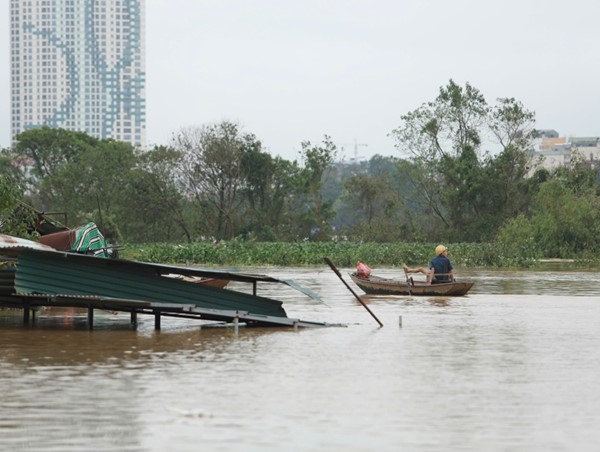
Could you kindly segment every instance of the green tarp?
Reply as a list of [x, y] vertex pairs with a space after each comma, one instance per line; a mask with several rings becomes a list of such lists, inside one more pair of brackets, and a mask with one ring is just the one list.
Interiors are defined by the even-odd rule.
[[75, 240], [72, 246], [72, 251], [89, 254], [98, 257], [103, 257], [107, 258], [111, 257], [108, 247], [104, 238], [97, 227], [95, 223], [91, 222], [86, 225], [81, 227], [77, 231]]

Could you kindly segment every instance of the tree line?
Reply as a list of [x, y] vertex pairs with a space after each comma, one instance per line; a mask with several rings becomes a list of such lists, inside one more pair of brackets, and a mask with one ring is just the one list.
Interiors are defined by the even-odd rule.
[[45, 127], [21, 132], [13, 147], [0, 153], [0, 226], [3, 233], [26, 236], [20, 202], [47, 212], [63, 211], [71, 228], [94, 220], [109, 239], [119, 243], [141, 243], [240, 240], [296, 242], [342, 240], [362, 242], [496, 242], [499, 252], [532, 257], [568, 257], [597, 252], [600, 183], [597, 170], [574, 157], [570, 167], [533, 172], [532, 143], [536, 135], [534, 114], [513, 98], [503, 98], [490, 105], [481, 92], [467, 82], [463, 87], [451, 80], [439, 89], [438, 97], [401, 116], [398, 127], [389, 133], [394, 139], [399, 156], [374, 156], [368, 161], [349, 164], [337, 161], [338, 150], [331, 137], [325, 135], [320, 143], [303, 142], [296, 161], [270, 155], [255, 135], [243, 131], [240, 125], [227, 121], [180, 129], [169, 144], [142, 151], [120, 141], [95, 139], [85, 133]]

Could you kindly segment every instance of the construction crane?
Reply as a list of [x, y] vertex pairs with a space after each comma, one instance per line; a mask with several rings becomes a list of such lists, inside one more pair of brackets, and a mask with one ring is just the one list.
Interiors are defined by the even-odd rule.
[[363, 156], [359, 156], [358, 153], [358, 148], [361, 147], [368, 147], [368, 144], [362, 143], [358, 143], [358, 139], [355, 139], [353, 144], [342, 144], [341, 146], [342, 154], [344, 151], [344, 146], [353, 146], [354, 155], [355, 156], [349, 160], [353, 161], [357, 162], [359, 158], [363, 158]]

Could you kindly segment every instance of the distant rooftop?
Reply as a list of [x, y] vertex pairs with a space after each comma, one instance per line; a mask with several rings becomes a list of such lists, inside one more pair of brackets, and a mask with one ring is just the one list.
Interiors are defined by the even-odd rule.
[[553, 129], [541, 129], [535, 131], [535, 134], [537, 138], [557, 138], [559, 137], [559, 133]]
[[593, 147], [597, 146], [600, 140], [600, 137], [570, 137], [569, 140], [573, 145], [578, 146], [586, 146]]
[[566, 142], [566, 138], [564, 137], [550, 137], [552, 138], [546, 137], [548, 138], [543, 138], [539, 146], [540, 151], [541, 150], [553, 150], [556, 145], [565, 144]]

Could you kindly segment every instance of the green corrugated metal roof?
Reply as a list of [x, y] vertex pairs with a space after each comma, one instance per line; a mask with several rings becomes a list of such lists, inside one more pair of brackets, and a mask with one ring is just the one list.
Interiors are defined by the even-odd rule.
[[24, 250], [19, 254], [15, 282], [16, 292], [74, 295], [90, 295], [158, 302], [190, 304], [203, 308], [247, 311], [256, 314], [283, 317], [287, 317], [280, 301], [268, 298], [196, 284], [164, 277], [149, 264], [141, 265], [135, 262], [118, 261], [68, 253], [45, 251]]
[[[303, 293], [312, 299], [317, 301], [322, 302], [320, 296], [310, 289], [298, 285], [295, 281], [288, 279], [280, 279], [265, 275], [261, 275], [237, 272], [233, 272], [218, 270], [209, 270], [200, 268], [151, 263], [128, 260], [115, 259], [111, 259], [111, 265], [117, 268], [125, 267], [123, 268], [135, 269], [140, 272], [145, 272], [152, 275], [165, 275], [172, 273], [182, 275], [221, 279], [251, 283], [262, 282], [279, 283], [287, 285]], [[44, 251], [57, 251], [52, 248], [43, 244], [6, 235], [0, 234], [0, 255], [4, 255], [14, 257], [18, 256], [23, 250], [30, 249], [34, 249]], [[81, 255], [82, 258], [87, 258], [91, 256]], [[65, 253], [60, 250], [59, 253]]]

